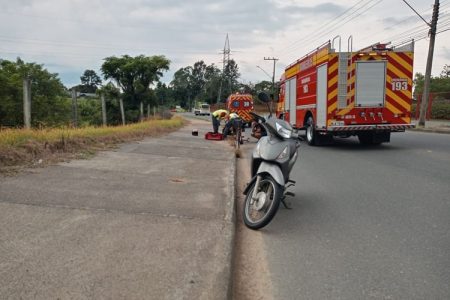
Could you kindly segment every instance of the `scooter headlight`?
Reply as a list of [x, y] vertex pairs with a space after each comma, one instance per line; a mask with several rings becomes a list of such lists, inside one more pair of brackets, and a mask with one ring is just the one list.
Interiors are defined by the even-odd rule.
[[276, 129], [279, 135], [284, 138], [291, 138], [292, 134], [292, 131], [284, 127], [278, 123], [276, 123]]
[[288, 157], [289, 154], [288, 147], [287, 145], [282, 152], [278, 155], [277, 160], [282, 160]]

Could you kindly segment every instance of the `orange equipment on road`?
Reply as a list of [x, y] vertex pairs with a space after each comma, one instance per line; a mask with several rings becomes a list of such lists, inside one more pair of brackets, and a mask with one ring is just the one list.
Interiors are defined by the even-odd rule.
[[[277, 106], [277, 116], [285, 119], [297, 128], [306, 128], [307, 132], [306, 137], [309, 144], [320, 144], [334, 136], [348, 137], [354, 135], [358, 136], [361, 143], [370, 144], [379, 144], [383, 142], [389, 142], [391, 132], [400, 132], [415, 126], [411, 124], [411, 112], [413, 73], [413, 60], [414, 42], [395, 48], [389, 48], [387, 44], [377, 43], [357, 51], [352, 50], [352, 36], [348, 40], [348, 51], [341, 51], [341, 41], [339, 35], [310, 53], [299, 59], [287, 67], [281, 79], [279, 102]], [[338, 41], [338, 50], [333, 46]]]

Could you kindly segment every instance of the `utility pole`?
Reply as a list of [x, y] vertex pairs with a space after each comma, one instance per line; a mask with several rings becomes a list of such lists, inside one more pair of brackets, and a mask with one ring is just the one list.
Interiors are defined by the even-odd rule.
[[268, 57], [264, 57], [264, 60], [272, 60], [273, 62], [273, 67], [272, 84], [272, 101], [276, 100], [275, 99], [275, 69], [276, 61], [279, 59], [277, 58], [271, 57], [273, 58]]
[[420, 109], [419, 121], [418, 126], [423, 128], [425, 125], [425, 121], [427, 108], [429, 99], [430, 85], [431, 74], [433, 57], [434, 52], [435, 38], [436, 34], [438, 17], [439, 13], [439, 0], [435, 0], [435, 3], [433, 9], [433, 13], [432, 17], [431, 24], [426, 23], [430, 26], [429, 34], [430, 38], [428, 54], [426, 69], [424, 81], [424, 87], [421, 106]]
[[24, 122], [24, 126], [26, 129], [30, 129], [31, 125], [31, 81], [29, 77], [26, 77], [23, 81], [23, 104]]

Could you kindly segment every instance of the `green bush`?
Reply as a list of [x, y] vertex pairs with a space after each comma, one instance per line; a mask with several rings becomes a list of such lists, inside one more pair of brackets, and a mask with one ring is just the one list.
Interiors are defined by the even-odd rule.
[[433, 102], [432, 109], [432, 119], [450, 119], [450, 103], [447, 101], [440, 101], [438, 102]]

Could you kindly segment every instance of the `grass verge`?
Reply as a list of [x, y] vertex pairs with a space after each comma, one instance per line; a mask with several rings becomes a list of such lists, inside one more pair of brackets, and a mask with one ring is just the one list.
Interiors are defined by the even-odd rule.
[[173, 131], [183, 126], [186, 121], [179, 117], [175, 117], [169, 120], [151, 120], [139, 123], [124, 126], [110, 127], [59, 128], [39, 129], [4, 129], [0, 130], [0, 174], [6, 175], [17, 172], [22, 167], [44, 166], [53, 163], [76, 158], [86, 158], [92, 156], [97, 151], [111, 148], [120, 143], [142, 139], [151, 136], [160, 136]]

